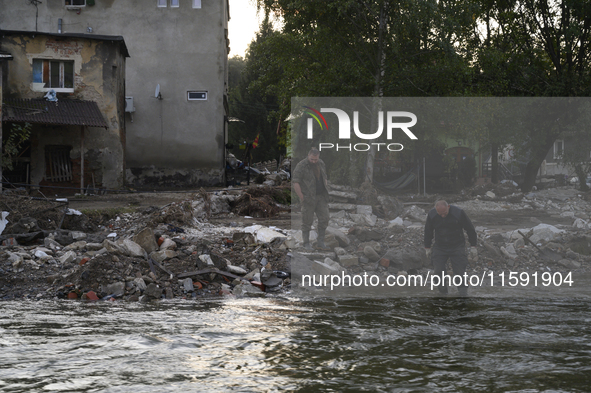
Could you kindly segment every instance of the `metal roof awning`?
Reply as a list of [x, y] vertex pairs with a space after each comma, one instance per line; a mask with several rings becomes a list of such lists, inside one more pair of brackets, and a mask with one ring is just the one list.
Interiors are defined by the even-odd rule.
[[92, 101], [60, 99], [56, 102], [48, 101], [44, 99], [5, 99], [3, 104], [2, 113], [2, 121], [25, 122], [37, 124], [56, 125], [73, 126], [73, 125], [93, 127], [101, 127], [107, 129], [108, 127], [96, 102]]

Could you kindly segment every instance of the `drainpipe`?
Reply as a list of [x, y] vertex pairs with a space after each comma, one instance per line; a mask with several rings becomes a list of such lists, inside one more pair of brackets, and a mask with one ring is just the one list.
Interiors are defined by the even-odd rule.
[[61, 34], [62, 32], [62, 18], [59, 18], [58, 21], [58, 33]]

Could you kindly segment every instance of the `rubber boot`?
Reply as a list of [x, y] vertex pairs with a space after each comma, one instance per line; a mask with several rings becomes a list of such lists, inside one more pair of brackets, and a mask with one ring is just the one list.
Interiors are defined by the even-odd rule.
[[303, 244], [304, 249], [309, 250], [313, 250], [312, 246], [311, 246], [309, 238], [310, 238], [310, 234], [309, 231], [305, 231], [307, 232], [302, 232]]
[[330, 248], [326, 246], [326, 245], [324, 242], [325, 234], [325, 230], [318, 230], [317, 247], [318, 249], [326, 251], [330, 250]]

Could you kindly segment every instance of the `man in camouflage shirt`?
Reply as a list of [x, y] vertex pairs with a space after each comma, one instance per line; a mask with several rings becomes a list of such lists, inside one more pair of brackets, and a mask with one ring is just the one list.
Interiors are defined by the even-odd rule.
[[327, 176], [324, 162], [319, 157], [320, 153], [317, 148], [312, 148], [309, 152], [307, 157], [298, 163], [293, 173], [292, 183], [295, 191], [302, 205], [302, 225], [303, 247], [309, 250], [312, 249], [310, 242], [310, 232], [314, 217], [315, 213], [318, 220], [317, 228], [318, 232], [317, 246], [322, 249], [328, 249], [324, 243], [325, 233], [329, 220]]

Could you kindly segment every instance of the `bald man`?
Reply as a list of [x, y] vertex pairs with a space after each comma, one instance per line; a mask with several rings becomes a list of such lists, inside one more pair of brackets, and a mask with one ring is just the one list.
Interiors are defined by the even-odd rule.
[[[471, 257], [477, 257], [477, 235], [474, 227], [471, 221], [463, 210], [457, 206], [449, 205], [445, 200], [438, 200], [434, 208], [429, 211], [425, 225], [424, 238], [424, 245], [426, 250], [427, 256], [431, 258], [434, 269], [434, 274], [440, 276], [445, 272], [447, 260], [450, 259], [454, 275], [463, 275], [465, 273], [468, 262], [465, 247], [465, 240], [464, 231], [466, 231], [471, 248]], [[467, 296], [468, 287], [467, 283], [463, 283], [458, 287], [458, 291], [461, 296]], [[438, 289], [441, 294], [447, 294], [448, 290], [446, 285], [439, 285]], [[431, 247], [434, 236], [435, 238], [433, 249]]]

